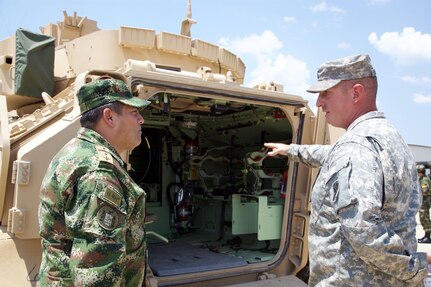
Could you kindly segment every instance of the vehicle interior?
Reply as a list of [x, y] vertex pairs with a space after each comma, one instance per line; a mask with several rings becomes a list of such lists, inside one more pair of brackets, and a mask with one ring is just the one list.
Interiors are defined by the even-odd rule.
[[289, 164], [286, 157], [268, 157], [267, 152], [263, 146], [263, 142], [279, 142], [290, 143], [292, 139], [292, 128], [286, 115], [280, 108], [267, 105], [216, 99], [203, 96], [160, 92], [150, 98], [151, 104], [142, 111], [144, 121], [141, 145], [129, 153], [130, 175], [147, 193], [147, 217], [146, 224], [149, 254], [149, 264], [154, 275], [161, 277], [245, 266], [252, 264], [270, 261], [279, 252], [285, 199], [285, 193]]

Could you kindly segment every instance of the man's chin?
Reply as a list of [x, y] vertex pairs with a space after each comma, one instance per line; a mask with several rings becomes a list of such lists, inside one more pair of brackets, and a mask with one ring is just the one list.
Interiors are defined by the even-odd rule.
[[137, 141], [134, 143], [130, 143], [130, 144], [128, 148], [128, 150], [132, 151], [134, 149], [140, 145], [141, 141]]

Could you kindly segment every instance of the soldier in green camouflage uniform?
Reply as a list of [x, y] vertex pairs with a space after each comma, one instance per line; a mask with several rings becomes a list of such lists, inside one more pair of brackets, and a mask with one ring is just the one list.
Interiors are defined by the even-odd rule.
[[265, 146], [272, 149], [268, 155], [287, 155], [292, 161], [299, 161], [311, 167], [321, 167], [311, 195], [311, 211], [309, 229], [310, 286], [421, 286], [427, 274], [426, 253], [417, 253], [416, 229], [416, 217], [421, 200], [414, 160], [410, 150], [396, 130], [387, 120], [382, 112], [378, 112], [376, 107], [377, 79], [368, 55], [357, 55], [328, 62], [318, 68], [318, 82], [310, 87], [307, 91], [319, 94], [317, 105], [325, 112], [327, 121], [332, 125], [346, 129], [346, 133], [332, 146], [326, 145], [307, 145], [266, 143]]
[[82, 86], [78, 93], [78, 98], [81, 110], [81, 125], [76, 138], [72, 139], [52, 160], [42, 184], [40, 197], [39, 222], [43, 250], [39, 286], [145, 286], [146, 249], [144, 224], [145, 216], [145, 192], [129, 177], [120, 154], [137, 146], [141, 140], [141, 126], [144, 121], [138, 110], [150, 103], [132, 95], [123, 81], [111, 79], [99, 79]]
[[431, 222], [430, 218], [431, 198], [431, 185], [430, 178], [425, 175], [425, 166], [421, 164], [417, 166], [417, 170], [419, 178], [419, 183], [421, 187], [423, 195], [423, 199], [421, 207], [419, 212], [420, 220], [422, 226], [425, 232], [424, 236], [417, 241], [420, 243], [431, 243]]

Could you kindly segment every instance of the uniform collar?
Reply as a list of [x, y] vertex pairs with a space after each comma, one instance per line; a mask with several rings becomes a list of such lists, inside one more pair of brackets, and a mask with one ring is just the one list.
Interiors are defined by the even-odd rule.
[[123, 165], [124, 163], [121, 157], [115, 149], [105, 138], [95, 131], [87, 128], [81, 127], [78, 131], [77, 137], [80, 139], [90, 142], [96, 145], [100, 145], [106, 148], [109, 152], [117, 161]]
[[347, 131], [354, 129], [357, 125], [367, 120], [378, 118], [385, 118], [385, 116], [383, 112], [377, 111], [371, 111], [373, 112], [369, 112], [359, 117], [351, 123], [347, 129]]

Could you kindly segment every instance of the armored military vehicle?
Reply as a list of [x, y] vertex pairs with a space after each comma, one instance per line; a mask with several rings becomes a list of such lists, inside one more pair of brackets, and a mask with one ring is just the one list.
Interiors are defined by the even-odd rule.
[[189, 8], [187, 18], [183, 21], [180, 35], [150, 29], [122, 26], [117, 30], [99, 30], [96, 21], [65, 12], [63, 21], [43, 27], [39, 33], [18, 29], [15, 36], [0, 41], [0, 220], [0, 269], [2, 286], [36, 286], [41, 256], [38, 220], [39, 189], [49, 162], [61, 147], [77, 134], [80, 114], [75, 92], [85, 83], [106, 75], [125, 80], [135, 96], [149, 100], [151, 104], [141, 112], [144, 117], [142, 145], [122, 155], [133, 178], [147, 192], [149, 264], [148, 276], [152, 286], [221, 286], [246, 284], [250, 286], [304, 286], [307, 276], [307, 229], [309, 217], [309, 195], [316, 172], [282, 158], [268, 158], [263, 142], [305, 143], [329, 143], [332, 135], [322, 117], [314, 114], [303, 98], [285, 93], [281, 84], [270, 82], [251, 87], [244, 87], [245, 65], [239, 57], [224, 48], [190, 36], [190, 28], [194, 21]]

